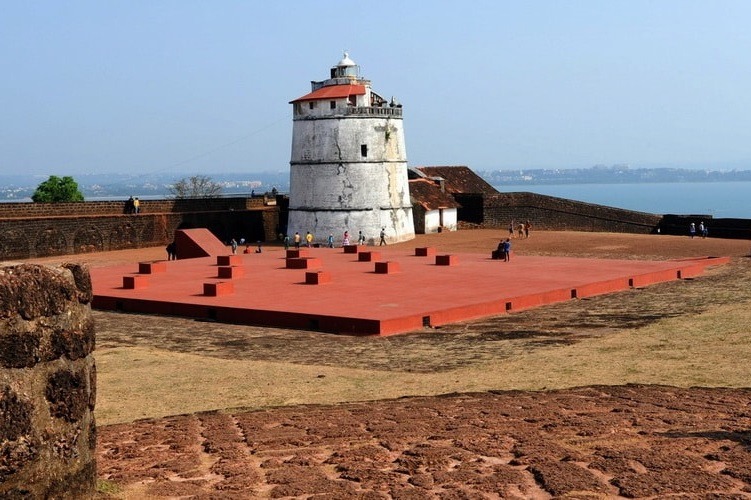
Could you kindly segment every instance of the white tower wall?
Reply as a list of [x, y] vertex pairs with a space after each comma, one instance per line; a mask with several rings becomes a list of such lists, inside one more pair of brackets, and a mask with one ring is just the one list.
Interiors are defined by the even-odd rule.
[[[355, 107], [352, 100], [323, 97], [312, 104], [303, 98], [295, 102], [291, 163], [289, 214], [287, 234], [312, 232], [317, 242], [323, 242], [332, 233], [339, 244], [344, 231], [349, 231], [351, 242], [355, 242], [358, 231], [362, 231], [368, 240], [377, 242], [380, 231], [384, 227], [389, 243], [414, 239], [414, 227], [408, 187], [407, 164], [401, 107], [373, 106], [362, 106], [364, 98], [370, 99], [369, 80], [356, 80], [365, 86], [365, 93], [358, 96]], [[314, 83], [314, 91], [327, 85]]]

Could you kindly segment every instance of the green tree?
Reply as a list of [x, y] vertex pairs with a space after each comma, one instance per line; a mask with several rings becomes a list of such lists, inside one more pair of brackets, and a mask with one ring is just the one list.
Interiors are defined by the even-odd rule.
[[39, 184], [32, 196], [32, 201], [40, 203], [75, 202], [85, 201], [83, 195], [80, 191], [77, 182], [70, 176], [59, 177], [52, 175], [49, 179]]
[[182, 178], [169, 187], [169, 191], [172, 196], [179, 199], [186, 198], [210, 198], [217, 197], [221, 194], [222, 186], [206, 176], [196, 175], [189, 178]]

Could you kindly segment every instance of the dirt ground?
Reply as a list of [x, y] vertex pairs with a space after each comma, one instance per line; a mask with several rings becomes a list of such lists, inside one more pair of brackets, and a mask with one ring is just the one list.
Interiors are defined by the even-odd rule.
[[[706, 276], [392, 337], [360, 338], [97, 311], [99, 458], [102, 497], [150, 498], [751, 498], [751, 408], [749, 404], [751, 369], [743, 362], [751, 353], [751, 274], [748, 241], [590, 233], [540, 232], [513, 242], [513, 251], [524, 254], [656, 259], [719, 255], [733, 256], [731, 264], [710, 270]], [[444, 251], [489, 251], [505, 233], [478, 230], [423, 236], [405, 246], [435, 246]], [[91, 266], [165, 258], [160, 248], [75, 256]]]

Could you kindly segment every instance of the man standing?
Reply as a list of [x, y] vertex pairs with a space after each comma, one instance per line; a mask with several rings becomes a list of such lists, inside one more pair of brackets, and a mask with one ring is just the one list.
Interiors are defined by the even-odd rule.
[[358, 245], [365, 245], [365, 241], [366, 241], [365, 237], [362, 232], [363, 231], [359, 231], [358, 238]]
[[504, 261], [509, 263], [510, 259], [511, 243], [509, 238], [507, 238], [503, 244], [503, 252]]
[[309, 230], [306, 235], [306, 244], [309, 249], [312, 246], [313, 236], [310, 232]]
[[294, 247], [297, 249], [301, 248], [300, 247], [301, 237], [299, 233], [300, 232], [295, 232], [294, 238], [293, 243], [294, 241]]
[[379, 246], [386, 245], [385, 236], [386, 236], [385, 227], [382, 227], [381, 231], [380, 232], [380, 239]]

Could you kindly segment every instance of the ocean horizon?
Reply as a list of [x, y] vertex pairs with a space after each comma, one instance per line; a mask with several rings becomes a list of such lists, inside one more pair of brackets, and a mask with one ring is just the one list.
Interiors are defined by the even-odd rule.
[[500, 192], [528, 192], [636, 211], [662, 215], [668, 214], [687, 215], [707, 215], [717, 218], [738, 218], [751, 219], [751, 182], [726, 182], [686, 183], [638, 183], [616, 184], [500, 185], [492, 186]]

